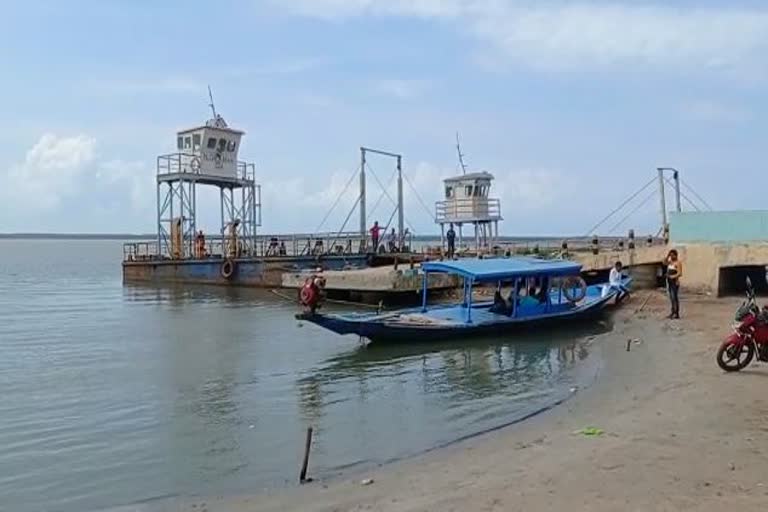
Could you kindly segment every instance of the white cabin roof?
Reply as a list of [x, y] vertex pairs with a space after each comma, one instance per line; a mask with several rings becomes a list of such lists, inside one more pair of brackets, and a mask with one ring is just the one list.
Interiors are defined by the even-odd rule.
[[479, 180], [493, 180], [494, 176], [490, 173], [483, 171], [481, 172], [476, 172], [453, 177], [447, 178], [443, 181], [446, 183], [461, 182]]
[[208, 120], [205, 125], [201, 125], [191, 128], [177, 131], [178, 134], [185, 134], [190, 132], [197, 131], [202, 129], [211, 128], [219, 130], [225, 131], [236, 134], [242, 135], [246, 132], [234, 129], [229, 127], [224, 119], [220, 115], [215, 118]]

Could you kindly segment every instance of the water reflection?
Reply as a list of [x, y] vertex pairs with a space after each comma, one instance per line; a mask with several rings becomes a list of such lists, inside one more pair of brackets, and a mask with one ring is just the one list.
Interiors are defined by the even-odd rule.
[[[453, 408], [476, 400], [495, 399], [500, 396], [535, 396], [575, 365], [589, 357], [588, 338], [609, 331], [612, 326], [607, 322], [591, 324], [575, 324], [567, 327], [517, 333], [511, 338], [481, 338], [460, 342], [425, 343], [360, 346], [350, 351], [327, 359], [323, 365], [299, 378], [296, 382], [301, 415], [309, 423], [318, 423], [338, 401], [350, 400], [350, 388], [356, 388], [356, 400], [361, 403], [386, 396], [391, 399], [397, 389], [416, 386], [424, 396], [432, 396], [436, 399], [450, 401]], [[347, 391], [343, 397], [336, 398], [342, 388]]]
[[260, 306], [283, 301], [268, 290], [248, 287], [232, 287], [209, 285], [185, 285], [173, 284], [159, 285], [135, 283], [125, 283], [122, 289], [124, 301], [137, 303], [158, 304], [165, 303], [175, 308], [179, 308], [188, 304], [211, 303], [220, 304], [236, 308]]

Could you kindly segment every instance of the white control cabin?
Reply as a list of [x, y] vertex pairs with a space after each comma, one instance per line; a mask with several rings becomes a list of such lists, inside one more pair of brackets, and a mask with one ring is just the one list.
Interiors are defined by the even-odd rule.
[[493, 245], [498, 237], [498, 221], [502, 220], [499, 199], [489, 197], [493, 175], [487, 172], [477, 172], [444, 179], [444, 195], [445, 199], [436, 203], [436, 215], [435, 220], [441, 227], [441, 239], [444, 237], [446, 223], [456, 225], [459, 236], [459, 244], [463, 244], [462, 224], [470, 224], [474, 226], [475, 249], [479, 250]]
[[182, 156], [182, 172], [191, 172], [200, 174], [234, 179], [238, 177], [238, 153], [241, 139], [244, 132], [229, 128], [223, 118], [218, 115], [202, 126], [177, 132], [177, 150]]
[[449, 178], [444, 181], [445, 200], [437, 203], [436, 207], [438, 223], [488, 222], [500, 219], [500, 207], [498, 199], [488, 198], [493, 175], [486, 172], [478, 172]]

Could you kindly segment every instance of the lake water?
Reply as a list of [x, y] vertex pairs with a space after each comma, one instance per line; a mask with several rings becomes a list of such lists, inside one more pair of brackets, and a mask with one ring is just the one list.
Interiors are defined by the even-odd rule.
[[121, 243], [113, 241], [72, 241], [0, 240], [0, 509], [18, 511], [89, 511], [158, 500], [256, 492], [260, 489], [295, 485], [307, 426], [316, 428], [309, 473], [316, 478], [327, 478], [354, 467], [363, 468], [419, 453], [470, 435], [502, 426], [566, 398], [572, 387], [591, 380], [599, 364], [584, 339], [594, 332], [585, 327], [516, 335], [507, 339], [488, 339], [440, 344], [363, 348], [355, 337], [341, 337], [293, 319], [296, 308], [268, 291], [211, 287], [162, 288], [123, 286], [120, 273]]

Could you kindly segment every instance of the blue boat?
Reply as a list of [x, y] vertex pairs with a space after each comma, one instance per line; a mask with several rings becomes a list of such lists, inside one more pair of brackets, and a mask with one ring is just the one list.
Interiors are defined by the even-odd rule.
[[[581, 265], [570, 261], [515, 257], [507, 258], [425, 262], [423, 266], [422, 306], [382, 313], [375, 312], [338, 314], [300, 313], [297, 318], [311, 322], [339, 334], [355, 334], [373, 341], [414, 342], [480, 335], [506, 333], [519, 326], [534, 324], [546, 324], [569, 320], [589, 318], [601, 313], [608, 304], [617, 299], [620, 290], [605, 283], [587, 285], [581, 276]], [[427, 281], [429, 273], [449, 273], [463, 277], [463, 298], [459, 304], [427, 304]], [[496, 286], [493, 301], [473, 301], [473, 289], [477, 286]], [[502, 292], [505, 285], [509, 287], [508, 299], [504, 299]], [[623, 286], [629, 287], [632, 278], [623, 277]]]

